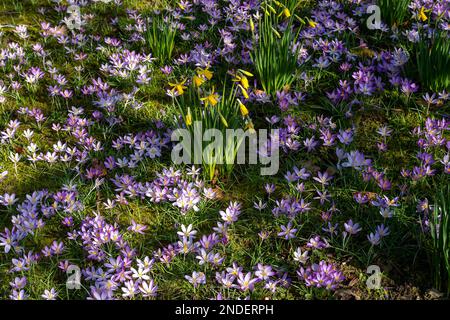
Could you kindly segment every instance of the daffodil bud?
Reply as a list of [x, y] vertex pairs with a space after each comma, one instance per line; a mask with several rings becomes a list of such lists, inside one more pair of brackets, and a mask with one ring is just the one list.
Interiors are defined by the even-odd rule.
[[254, 19], [250, 18], [250, 28], [252, 32], [255, 30], [255, 26], [254, 25], [253, 20]]
[[239, 105], [240, 111], [243, 117], [247, 116], [249, 113], [249, 112], [245, 105], [239, 100], [238, 99], [238, 103]]
[[221, 121], [224, 125], [224, 126], [228, 128], [228, 124], [227, 121], [221, 113], [219, 111], [219, 114]]
[[246, 100], [247, 99], [249, 98], [249, 96], [246, 89], [240, 85], [239, 84], [239, 88], [240, 88], [242, 93]]
[[272, 27], [273, 32], [275, 33], [278, 38], [281, 38], [281, 36], [279, 32], [274, 28]]
[[247, 77], [243, 76], [242, 78], [241, 76], [241, 85], [245, 88], [243, 89], [248, 89], [249, 87], [249, 83]]
[[188, 126], [192, 125], [192, 117], [191, 113], [190, 108], [188, 108], [188, 112], [185, 119], [186, 125]]
[[244, 74], [249, 77], [253, 77], [254, 75], [251, 73], [245, 70], [241, 69], [238, 70]]

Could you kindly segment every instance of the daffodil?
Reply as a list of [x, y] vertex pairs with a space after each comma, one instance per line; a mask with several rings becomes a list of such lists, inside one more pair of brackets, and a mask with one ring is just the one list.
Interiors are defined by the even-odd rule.
[[251, 73], [245, 70], [241, 69], [239, 69], [239, 73], [240, 72], [249, 77], [253, 77], [254, 75]]
[[243, 117], [247, 116], [249, 113], [248, 109], [246, 107], [238, 98], [237, 100], [239, 105], [240, 111]]
[[280, 14], [279, 13], [279, 17], [283, 15], [287, 18], [289, 18], [291, 15], [290, 10], [288, 8], [284, 8]]
[[254, 126], [252, 122], [253, 121], [248, 121], [250, 122], [246, 123], [245, 129], [249, 131], [252, 134], [256, 133], [255, 128], [254, 130]]
[[420, 20], [422, 20], [424, 22], [428, 20], [428, 18], [426, 14], [425, 13], [426, 11], [424, 7], [422, 7], [419, 12], [419, 16]]
[[213, 72], [211, 72], [208, 68], [204, 69], [198, 68], [197, 71], [198, 76], [203, 76], [208, 80], [210, 80], [212, 78], [213, 74]]
[[219, 115], [222, 122], [225, 127], [228, 128], [228, 123], [224, 116], [219, 112]]
[[287, 19], [288, 18], [291, 16], [290, 10], [287, 8], [286, 7], [283, 11], [283, 13]]
[[196, 87], [200, 87], [205, 81], [205, 79], [204, 78], [200, 76], [194, 75], [193, 78], [193, 82]]
[[219, 96], [218, 94], [214, 92], [214, 86], [212, 92], [208, 96], [201, 98], [200, 99], [200, 100], [205, 102], [205, 107], [207, 107], [211, 104], [213, 106], [215, 106], [218, 102]]
[[245, 76], [237, 76], [236, 80], [240, 82], [243, 88], [244, 87], [246, 89], [250, 88], [249, 87], [249, 85], [248, 78]]
[[238, 86], [241, 90], [242, 93], [245, 98], [246, 99], [250, 98], [249, 97], [247, 90], [242, 86], [239, 84]]
[[169, 85], [172, 87], [171, 92], [175, 92], [175, 91], [179, 94], [177, 95], [182, 95], [184, 93], [184, 89], [188, 88], [185, 86], [184, 85], [187, 80], [188, 79], [186, 79], [179, 83], [173, 83], [169, 82]]
[[[241, 86], [245, 89], [247, 90], [249, 87], [249, 85], [248, 78], [245, 76], [246, 75], [249, 76], [253, 76], [251, 73], [244, 70], [239, 70], [239, 72], [232, 81], [236, 82], [240, 82]], [[245, 74], [245, 75], [240, 75], [242, 74], [238, 74], [240, 73]]]
[[318, 23], [314, 21], [309, 19], [310, 18], [307, 18], [308, 22], [308, 25], [312, 28], [316, 28], [317, 24]]
[[272, 26], [271, 28], [272, 30], [279, 39], [281, 38], [281, 34]]
[[272, 13], [276, 14], [276, 11], [274, 7], [273, 9], [273, 7], [269, 5], [267, 6]]
[[192, 125], [192, 117], [191, 113], [190, 108], [188, 108], [188, 112], [185, 118], [186, 125], [188, 126]]

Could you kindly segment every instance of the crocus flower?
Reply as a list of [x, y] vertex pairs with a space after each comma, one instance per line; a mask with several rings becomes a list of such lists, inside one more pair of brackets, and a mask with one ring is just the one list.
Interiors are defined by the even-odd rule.
[[240, 287], [240, 290], [245, 291], [250, 290], [248, 291], [253, 291], [254, 289], [254, 285], [258, 282], [258, 278], [252, 278], [252, 273], [250, 272], [244, 275], [244, 273], [240, 272], [237, 276], [237, 282]]

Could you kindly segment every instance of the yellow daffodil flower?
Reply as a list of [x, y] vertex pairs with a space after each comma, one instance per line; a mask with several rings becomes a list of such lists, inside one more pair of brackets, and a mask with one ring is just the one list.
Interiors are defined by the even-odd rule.
[[248, 95], [247, 90], [249, 87], [249, 82], [247, 77], [245, 76], [252, 77], [253, 77], [253, 74], [247, 71], [240, 69], [238, 69], [238, 71], [236, 75], [234, 77], [233, 82], [239, 82], [238, 87], [241, 89], [242, 93], [247, 100], [249, 96]]
[[202, 77], [195, 75], [193, 77], [193, 82], [196, 87], [200, 87], [205, 81], [206, 80]]
[[200, 100], [205, 102], [205, 107], [207, 107], [211, 104], [213, 106], [215, 106], [218, 102], [219, 95], [218, 94], [214, 92], [214, 86], [212, 92], [208, 96], [201, 98], [200, 99]]
[[291, 13], [289, 9], [288, 8], [284, 8], [281, 13], [280, 13], [278, 17], [281, 17], [283, 15], [287, 18], [289, 18], [291, 15]]
[[204, 69], [199, 69], [201, 68], [197, 69], [197, 73], [199, 76], [203, 76], [208, 80], [210, 80], [212, 78], [213, 74], [213, 72], [211, 72], [208, 68]]
[[422, 7], [419, 12], [419, 19], [423, 21], [424, 22], [428, 20], [428, 18], [426, 14], [425, 13], [426, 11], [424, 7]]
[[317, 24], [317, 22], [313, 21], [308, 19], [308, 23], [311, 28], [316, 28]]
[[249, 131], [252, 135], [253, 134], [257, 132], [255, 131], [253, 123], [251, 121], [247, 123], [245, 129]]
[[240, 84], [238, 85], [241, 90], [242, 93], [245, 98], [248, 99], [249, 97], [249, 96], [246, 89], [242, 86]]
[[179, 83], [173, 83], [169, 82], [169, 85], [172, 87], [171, 92], [175, 92], [175, 91], [180, 95], [184, 94], [184, 89], [188, 88], [185, 86], [184, 85], [187, 80], [188, 79], [186, 79]]
[[249, 113], [248, 109], [246, 107], [238, 98], [237, 100], [239, 105], [240, 111], [243, 117], [247, 116]]
[[245, 88], [243, 89], [248, 89], [249, 87], [249, 85], [248, 78], [245, 76], [236, 75], [234, 79], [232, 80], [235, 82], [240, 82], [240, 85]]

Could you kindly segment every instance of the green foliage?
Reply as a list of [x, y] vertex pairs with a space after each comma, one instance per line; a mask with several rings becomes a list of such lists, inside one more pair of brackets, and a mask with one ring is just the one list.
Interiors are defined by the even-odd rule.
[[174, 47], [175, 43], [175, 39], [177, 31], [172, 24], [171, 21], [164, 21], [164, 17], [158, 15], [152, 17], [148, 20], [147, 27], [145, 34], [145, 38], [153, 56], [157, 58], [160, 65], [163, 65], [171, 60]]
[[[295, 78], [294, 70], [298, 69], [297, 62], [297, 51], [293, 48], [298, 36], [299, 30], [295, 31], [293, 27], [294, 16], [287, 7], [281, 4], [277, 5], [283, 10], [279, 14], [272, 5], [272, 2], [265, 3], [265, 11], [258, 22], [258, 39], [254, 33], [255, 48], [251, 54], [255, 67], [263, 88], [266, 93], [273, 95], [278, 91], [291, 84]], [[280, 33], [277, 29], [282, 15], [288, 19], [286, 30]]]
[[437, 91], [448, 88], [450, 87], [450, 40], [448, 34], [444, 32], [437, 32], [430, 42], [421, 40], [416, 44], [416, 59], [419, 76], [424, 86], [432, 90]]
[[381, 15], [381, 19], [390, 26], [394, 25], [401, 25], [408, 17], [408, 7], [411, 1], [412, 0], [378, 0], [378, 6], [380, 7]]
[[433, 246], [432, 255], [433, 277], [435, 287], [439, 290], [447, 290], [447, 295], [450, 296], [450, 187], [447, 187], [438, 194], [432, 214], [430, 226]]

